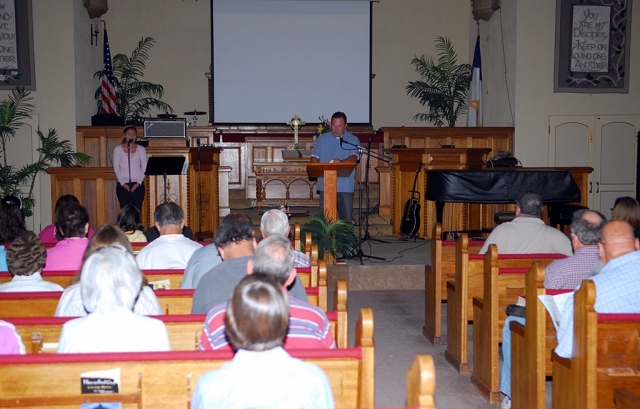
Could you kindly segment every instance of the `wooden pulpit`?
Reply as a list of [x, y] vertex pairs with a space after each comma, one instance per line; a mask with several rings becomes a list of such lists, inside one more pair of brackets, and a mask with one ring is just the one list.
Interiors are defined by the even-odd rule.
[[309, 178], [315, 178], [324, 177], [324, 211], [326, 216], [333, 221], [338, 220], [337, 201], [337, 177], [348, 177], [356, 166], [356, 162], [326, 163], [307, 163], [307, 171]]

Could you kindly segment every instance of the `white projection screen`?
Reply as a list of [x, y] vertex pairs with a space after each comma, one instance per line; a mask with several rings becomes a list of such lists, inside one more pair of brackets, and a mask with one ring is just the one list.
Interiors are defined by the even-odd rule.
[[346, 112], [350, 124], [371, 124], [371, 6], [369, 1], [231, 0], [212, 0], [212, 28], [213, 124], [284, 124], [297, 113], [301, 119], [316, 124], [319, 116], [329, 117], [335, 111]]

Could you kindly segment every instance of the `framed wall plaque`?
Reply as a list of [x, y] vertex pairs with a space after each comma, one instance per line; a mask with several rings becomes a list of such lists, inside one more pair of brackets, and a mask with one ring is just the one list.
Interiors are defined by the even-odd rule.
[[632, 0], [611, 1], [607, 0], [557, 0], [554, 87], [554, 92], [587, 93], [628, 93], [629, 77], [629, 55], [631, 35], [631, 10]]
[[17, 86], [22, 86], [29, 90], [35, 90], [35, 75], [33, 45], [33, 29], [31, 0], [0, 0], [0, 89], [11, 89]]

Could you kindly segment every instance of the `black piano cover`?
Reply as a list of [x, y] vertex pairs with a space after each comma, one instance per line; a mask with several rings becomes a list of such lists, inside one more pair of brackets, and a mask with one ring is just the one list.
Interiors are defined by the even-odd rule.
[[427, 170], [427, 185], [425, 199], [434, 201], [468, 203], [513, 203], [522, 192], [529, 190], [539, 193], [542, 197], [544, 203], [558, 203], [579, 202], [581, 197], [580, 191], [569, 171], [519, 168], [515, 169], [465, 170]]

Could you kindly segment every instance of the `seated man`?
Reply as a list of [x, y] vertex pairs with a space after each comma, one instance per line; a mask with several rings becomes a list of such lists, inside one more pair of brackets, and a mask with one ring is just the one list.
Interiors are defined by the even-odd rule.
[[[290, 307], [289, 318], [289, 331], [284, 343], [285, 349], [300, 348], [310, 349], [323, 348], [335, 348], [334, 338], [326, 314], [319, 308], [296, 299], [287, 293]], [[294, 256], [288, 239], [280, 235], [272, 235], [260, 242], [256, 249], [252, 259], [247, 262], [247, 275], [260, 274], [272, 278], [286, 290], [287, 286], [295, 281], [296, 271], [294, 264]], [[207, 316], [201, 338], [200, 349], [205, 350], [231, 348], [225, 329], [224, 323], [227, 304], [223, 303], [212, 308]]]
[[141, 269], [184, 269], [191, 255], [198, 249], [202, 247], [202, 245], [191, 240], [182, 235], [182, 230], [184, 226], [184, 211], [175, 203], [168, 202], [162, 204], [157, 207], [154, 213], [154, 224], [160, 233], [160, 237], [143, 248], [139, 253], [137, 257], [137, 263]]
[[[180, 289], [195, 289], [201, 278], [214, 267], [221, 263], [222, 259], [216, 245], [206, 245], [194, 252], [188, 262], [180, 285]], [[223, 222], [232, 219], [242, 220], [250, 226], [253, 224], [251, 217], [247, 215], [239, 213], [231, 213], [224, 218]]]
[[232, 361], [223, 365], [220, 369], [203, 374], [198, 380], [191, 404], [191, 409], [214, 408], [287, 408], [328, 409], [334, 407], [333, 396], [327, 377], [321, 369], [314, 365], [291, 357], [282, 347], [289, 325], [289, 307], [283, 287], [270, 278], [256, 274], [242, 279], [234, 289], [226, 309], [225, 324], [225, 331], [236, 353]]
[[561, 231], [545, 225], [541, 219], [543, 204], [541, 196], [535, 192], [524, 191], [516, 201], [516, 217], [513, 221], [501, 224], [494, 229], [485, 242], [478, 254], [483, 254], [487, 252], [490, 244], [496, 244], [500, 254], [550, 253], [560, 253], [568, 256], [572, 255], [571, 242]]
[[[214, 234], [214, 242], [223, 261], [202, 276], [196, 287], [193, 299], [191, 314], [207, 314], [213, 306], [226, 302], [234, 287], [246, 274], [248, 262], [251, 258], [257, 244], [254, 235], [253, 228], [244, 221], [236, 219], [225, 220]], [[306, 293], [300, 280], [296, 277], [296, 281], [291, 290], [292, 295], [300, 300], [307, 301]]]
[[[277, 234], [288, 238], [291, 228], [287, 215], [279, 209], [271, 209], [263, 214], [261, 221], [260, 230], [263, 238], [267, 238], [273, 234]], [[294, 267], [297, 268], [306, 268], [311, 266], [311, 261], [307, 255], [295, 249], [293, 251], [295, 256]]]
[[[585, 209], [574, 212], [571, 225], [571, 242], [575, 255], [562, 259], [555, 260], [546, 267], [544, 286], [548, 289], [573, 289], [580, 285], [583, 279], [589, 278], [592, 274], [594, 265], [599, 261], [599, 252], [598, 245], [606, 219], [600, 212]], [[503, 364], [502, 365], [500, 391], [504, 395], [502, 407], [506, 409], [510, 408], [511, 394], [511, 339], [510, 322], [515, 321], [525, 325], [525, 319], [521, 317], [509, 316], [505, 321], [503, 328], [502, 343]]]
[[57, 284], [43, 280], [41, 272], [46, 260], [46, 250], [40, 240], [34, 236], [24, 236], [16, 239], [11, 243], [7, 250], [7, 263], [10, 271], [13, 277], [11, 281], [0, 285], [0, 292], [27, 292], [50, 291], [62, 291], [65, 289]]
[[[595, 310], [600, 313], [640, 313], [640, 251], [640, 244], [634, 233], [633, 228], [625, 221], [613, 220], [603, 228], [602, 237], [599, 247], [600, 257], [605, 264], [601, 271], [590, 279], [595, 283], [596, 291]], [[573, 344], [574, 298], [570, 297], [566, 302], [561, 313], [561, 320], [557, 331], [558, 345], [554, 351], [561, 357], [571, 358]]]

